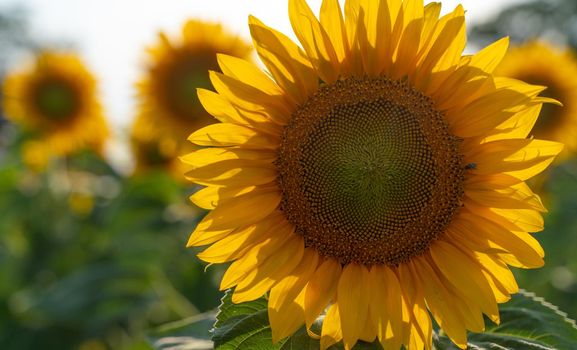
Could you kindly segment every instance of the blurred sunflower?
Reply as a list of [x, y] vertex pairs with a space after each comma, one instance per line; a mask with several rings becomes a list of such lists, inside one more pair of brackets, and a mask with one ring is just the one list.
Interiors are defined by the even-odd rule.
[[281, 34], [251, 16], [249, 24], [255, 47], [271, 77], [249, 62], [224, 55], [217, 56], [222, 73], [209, 73], [216, 92], [199, 89], [200, 102], [221, 122], [196, 131], [188, 139], [204, 148], [182, 157], [193, 169], [186, 174], [191, 181], [207, 186], [190, 197], [195, 204], [211, 211], [197, 226], [187, 245], [192, 246], [212, 245], [198, 255], [208, 263], [232, 262], [221, 280], [221, 289], [234, 288], [233, 303], [253, 300], [268, 292], [268, 312], [274, 342], [293, 333], [304, 323], [308, 328], [328, 305], [320, 336], [322, 350], [342, 339], [347, 350], [360, 340], [371, 341], [378, 339], [385, 349], [432, 349], [432, 316], [457, 346], [466, 348], [466, 330], [484, 331], [483, 314], [499, 323], [498, 303], [505, 302], [519, 289], [508, 266], [531, 268], [542, 266], [543, 249], [529, 233], [542, 230], [542, 203], [523, 181], [544, 170], [563, 147], [559, 143], [526, 138], [544, 102], [555, 102], [537, 95], [545, 88], [491, 74], [506, 52], [508, 40], [504, 38], [472, 56], [460, 56], [466, 43], [463, 7], [439, 18], [441, 4], [435, 2], [424, 7], [421, 1], [346, 1], [343, 16], [337, 0], [323, 0], [318, 21], [304, 0], [290, 0], [289, 18], [303, 49]]
[[549, 104], [544, 105], [537, 121], [528, 135], [538, 138], [559, 141], [566, 145], [564, 156], [577, 152], [577, 80], [567, 77], [577, 77], [577, 60], [574, 55], [569, 49], [561, 50], [545, 42], [534, 41], [511, 49], [496, 70], [497, 74], [525, 81], [532, 84], [545, 86], [548, 88], [541, 94], [560, 101], [564, 106]]
[[30, 146], [24, 144], [25, 160], [38, 168], [53, 155], [67, 155], [86, 148], [101, 152], [109, 132], [97, 95], [95, 79], [76, 55], [72, 54], [46, 51], [37, 56], [33, 65], [22, 70], [8, 75], [4, 83], [4, 111], [8, 119], [27, 128], [34, 136]]
[[[175, 161], [178, 156], [192, 150], [191, 145], [184, 141], [190, 132], [214, 122], [214, 118], [203, 109], [198, 99], [196, 88], [210, 88], [208, 70], [219, 70], [215, 54], [220, 53], [245, 58], [251, 53], [251, 47], [239, 37], [225, 31], [220, 24], [191, 20], [185, 23], [182, 30], [182, 38], [170, 41], [164, 33], [159, 34], [160, 42], [149, 50], [149, 61], [145, 75], [138, 84], [139, 108], [132, 134], [133, 143], [137, 154], [137, 170], [153, 165], [170, 165], [180, 179], [184, 171], [179, 171]], [[154, 153], [164, 159], [161, 163], [154, 163], [159, 160]], [[149, 159], [154, 162], [145, 165]]]

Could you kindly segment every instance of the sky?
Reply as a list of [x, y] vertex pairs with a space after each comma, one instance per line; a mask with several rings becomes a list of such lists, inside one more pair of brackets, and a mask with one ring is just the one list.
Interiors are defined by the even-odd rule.
[[[248, 15], [252, 14], [268, 25], [294, 38], [288, 17], [286, 0], [67, 0], [0, 0], [0, 8], [15, 6], [24, 7], [28, 12], [32, 36], [43, 41], [72, 43], [78, 50], [88, 66], [98, 78], [101, 97], [108, 118], [117, 136], [126, 135], [126, 131], [132, 120], [135, 100], [134, 82], [138, 80], [144, 61], [144, 49], [157, 41], [157, 33], [161, 30], [171, 36], [179, 35], [182, 23], [190, 17], [222, 22], [230, 31], [250, 40], [247, 22]], [[467, 23], [477, 23], [489, 18], [507, 6], [525, 0], [443, 0], [443, 13], [448, 12], [460, 3], [465, 7]], [[307, 0], [313, 11], [318, 14], [321, 0]]]

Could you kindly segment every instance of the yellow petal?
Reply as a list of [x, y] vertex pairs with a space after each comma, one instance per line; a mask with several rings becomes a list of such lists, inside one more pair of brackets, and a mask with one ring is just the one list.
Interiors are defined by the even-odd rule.
[[554, 158], [562, 149], [563, 145], [556, 142], [530, 139], [510, 139], [487, 142], [481, 145], [467, 155], [465, 161], [468, 163], [475, 163], [476, 167], [472, 171], [472, 173], [486, 175], [490, 174], [503, 173], [525, 180], [541, 172], [552, 162]]
[[441, 3], [435, 2], [431, 2], [424, 7], [424, 19], [423, 26], [419, 48], [419, 52], [430, 42], [431, 36], [439, 18], [440, 13], [441, 9]]
[[206, 111], [221, 122], [224, 123], [247, 124], [247, 123], [238, 113], [228, 100], [219, 94], [209, 90], [198, 88], [197, 93], [199, 100]]
[[[245, 275], [241, 281], [236, 286], [232, 299], [233, 303], [237, 303], [254, 300], [260, 297], [272, 288], [284, 277], [292, 272], [298, 265], [301, 261], [304, 253], [304, 243], [301, 236], [293, 234], [282, 247], [280, 247], [274, 252], [267, 256], [263, 255], [259, 256], [258, 262], [254, 269]], [[304, 322], [304, 313], [300, 322]]]
[[320, 349], [325, 350], [332, 345], [338, 342], [342, 339], [342, 329], [340, 321], [340, 315], [339, 311], [338, 304], [332, 304], [329, 308], [323, 322], [322, 329], [320, 344]]
[[250, 225], [260, 221], [275, 212], [282, 198], [280, 194], [276, 189], [268, 191], [256, 192], [244, 194], [224, 202], [209, 213], [203, 220], [207, 226], [207, 230], [215, 231], [228, 229], [241, 226]]
[[343, 342], [346, 350], [351, 349], [356, 343], [359, 338], [368, 313], [368, 300], [367, 296], [368, 276], [368, 272], [365, 266], [354, 263], [348, 263], [343, 269], [338, 285], [337, 297], [343, 330]]
[[[267, 118], [269, 122], [274, 122], [281, 125], [285, 124], [292, 112], [293, 108], [285, 102], [283, 96], [275, 95], [270, 95], [250, 85], [229, 76], [214, 71], [210, 71], [209, 76], [212, 83], [217, 92], [227, 99], [233, 106], [245, 111], [261, 111], [260, 115], [251, 118], [255, 123], [259, 122], [259, 118]], [[246, 112], [245, 115], [250, 115]]]
[[251, 193], [255, 194], [273, 191], [274, 187], [265, 185], [265, 186], [232, 187], [208, 186], [196, 192], [188, 198], [194, 203], [194, 204], [204, 209], [211, 210], [216, 208], [220, 202], [225, 202], [230, 199], [235, 198], [244, 194]]
[[[272, 288], [269, 295], [268, 311], [273, 337], [273, 343], [295, 332], [298, 327], [305, 321], [305, 286], [309, 281], [317, 266], [319, 257], [317, 252], [311, 248], [306, 248], [300, 263], [289, 275], [285, 277]], [[292, 308], [299, 310], [298, 317], [288, 317]], [[300, 296], [300, 302], [297, 302], [297, 296]]]
[[542, 215], [538, 212], [534, 210], [522, 209], [503, 209], [482, 207], [471, 201], [467, 201], [463, 204], [470, 213], [474, 213], [487, 219], [509, 230], [514, 231], [537, 232], [543, 231], [544, 223]]
[[501, 208], [524, 209], [532, 209], [543, 212], [547, 212], [546, 211], [539, 197], [531, 191], [527, 185], [523, 182], [504, 188], [497, 189], [488, 187], [475, 189], [469, 188], [465, 188], [465, 196], [476, 202], [480, 205], [488, 207]]
[[417, 53], [419, 46], [414, 44], [420, 42], [420, 38], [424, 21], [424, 8], [422, 0], [410, 0], [408, 1], [404, 1], [402, 6], [404, 26], [395, 55], [394, 70], [391, 75], [395, 78], [398, 79], [413, 73], [417, 59]]
[[432, 322], [425, 304], [423, 289], [420, 285], [413, 270], [412, 262], [400, 264], [398, 268], [399, 279], [400, 283], [403, 287], [403, 295], [407, 308], [408, 313], [410, 317], [410, 327], [408, 327], [408, 344], [410, 349], [425, 349], [430, 350], [432, 342]]
[[403, 339], [402, 335], [403, 331], [401, 303], [402, 305], [402, 292], [398, 281], [395, 275], [388, 267], [379, 265], [373, 265], [370, 271], [368, 288], [370, 301], [369, 305], [371, 318], [376, 325], [377, 329], [377, 336], [384, 349], [397, 349], [401, 346]]
[[283, 92], [277, 84], [272, 80], [260, 69], [254, 64], [243, 59], [233, 56], [222, 54], [217, 54], [217, 60], [222, 72], [226, 75], [248, 84], [253, 87], [262, 91], [268, 95], [275, 96], [283, 96]]
[[221, 281], [220, 289], [223, 290], [228, 289], [238, 284], [249, 273], [255, 270], [256, 267], [262, 259], [265, 259], [275, 252], [293, 236], [294, 231], [294, 227], [284, 219], [279, 222], [271, 225], [270, 231], [277, 232], [264, 241], [254, 246], [242, 257], [231, 264], [225, 273]]
[[451, 112], [456, 117], [449, 120], [451, 124], [451, 128], [457, 136], [464, 137], [471, 137], [488, 134], [507, 119], [513, 117], [515, 113], [525, 108], [526, 105], [531, 102], [530, 96], [524, 94], [512, 89], [500, 89], [479, 98], [460, 110]]
[[478, 264], [469, 257], [453, 246], [438, 239], [430, 249], [431, 255], [436, 265], [453, 287], [459, 290], [464, 294], [468, 295], [472, 300], [476, 300], [478, 304], [487, 316], [493, 316], [498, 315], [498, 308], [492, 291], [486, 279], [483, 275]]
[[320, 11], [320, 24], [329, 37], [333, 45], [337, 59], [341, 66], [343, 66], [345, 60], [348, 55], [350, 50], [347, 37], [343, 15], [338, 0], [323, 0]]
[[273, 135], [280, 135], [281, 129], [279, 121], [270, 122], [275, 118], [283, 114], [273, 113], [262, 106], [257, 108], [254, 104], [252, 109], [243, 109], [237, 106], [233, 106], [225, 97], [215, 92], [203, 89], [197, 89], [199, 99], [204, 108], [212, 115], [222, 123], [231, 123], [254, 128], [255, 129]]
[[328, 83], [333, 83], [337, 78], [339, 74], [339, 62], [329, 37], [312, 12], [305, 0], [289, 0], [289, 16], [292, 27], [296, 35], [321, 79]]
[[447, 240], [452, 242], [457, 246], [473, 251], [488, 253], [508, 253], [508, 251], [503, 247], [494, 242], [487, 237], [478, 234], [478, 232], [476, 224], [459, 216], [460, 217], [455, 218], [446, 232]]
[[188, 140], [200, 146], [241, 146], [246, 148], [265, 149], [276, 149], [278, 146], [278, 141], [275, 137], [265, 134], [260, 133], [253, 129], [243, 126], [226, 123], [213, 124], [198, 130], [189, 136]]
[[[448, 300], [450, 300], [455, 310], [460, 316], [465, 327], [466, 328], [475, 332], [482, 332], [485, 328], [483, 314], [480, 308], [475, 301], [468, 298], [458, 290], [450, 288], [450, 283], [440, 271], [434, 262], [430, 254], [422, 255], [421, 263], [427, 264], [435, 275], [434, 279], [443, 285], [442, 291], [445, 296], [448, 296]], [[426, 274], [418, 275], [423, 279], [428, 278]], [[472, 253], [468, 255], [475, 254], [471, 252]]]
[[451, 13], [446, 15], [439, 20], [431, 37], [430, 43], [423, 48], [419, 55], [419, 59], [417, 71], [415, 75], [411, 77], [411, 81], [418, 87], [424, 87], [427, 80], [426, 77], [434, 71], [441, 71], [457, 64], [464, 46], [465, 37], [464, 28], [464, 10], [460, 5]]
[[446, 288], [441, 280], [425, 260], [421, 258], [415, 258], [411, 261], [414, 265], [413, 275], [419, 280], [420, 287], [423, 287], [426, 301], [429, 308], [443, 330], [456, 345], [465, 350], [467, 343], [467, 334], [465, 326], [466, 321], [461, 313], [459, 308], [455, 307], [457, 301], [454, 295]]
[[276, 153], [271, 150], [232, 148], [203, 148], [180, 157], [180, 160], [192, 168], [197, 168], [227, 160], [240, 159], [272, 163], [277, 157]]
[[472, 67], [476, 67], [488, 73], [492, 73], [502, 60], [506, 54], [509, 44], [509, 37], [505, 37], [500, 39], [489, 45], [471, 57], [471, 61], [469, 65]]
[[211, 164], [191, 170], [185, 173], [186, 178], [198, 184], [210, 186], [210, 185], [238, 187], [267, 184], [276, 180], [277, 172], [273, 165], [268, 162], [254, 161], [239, 159], [237, 160], [228, 160]]
[[[505, 291], [505, 292], [501, 300], [497, 299], [499, 303], [505, 302], [510, 299], [510, 294], [518, 293], [519, 289], [517, 283], [513, 274], [505, 263], [502, 262], [497, 256], [490, 254], [475, 253], [476, 257], [483, 267], [485, 272], [491, 276], [496, 287]], [[497, 298], [497, 293], [495, 293]]]
[[336, 294], [338, 282], [340, 278], [342, 270], [340, 263], [336, 260], [329, 258], [322, 262], [310, 280], [306, 288], [305, 301], [305, 311], [307, 328], [310, 328], [313, 323], [319, 315], [325, 308], [331, 300], [333, 300]]
[[453, 120], [460, 117], [460, 110], [473, 101], [487, 93], [489, 87], [491, 92], [494, 89], [492, 79], [488, 74], [481, 72], [477, 69], [467, 65], [459, 67], [453, 71], [451, 70], [433, 73], [429, 84], [427, 88], [427, 93], [435, 99], [437, 108], [441, 111], [445, 111], [448, 120]]
[[509, 175], [503, 174], [479, 175], [469, 174], [464, 181], [464, 185], [466, 189], [474, 190], [481, 191], [479, 190], [496, 189], [502, 189], [510, 187], [518, 184], [523, 181]]
[[187, 243], [187, 247], [207, 245], [219, 240], [225, 237], [233, 231], [232, 229], [211, 231], [208, 231], [199, 224], [195, 230], [192, 233]]
[[393, 51], [397, 44], [396, 39], [392, 35], [392, 28], [400, 6], [389, 6], [388, 1], [378, 0], [363, 0], [359, 2], [358, 24], [357, 24], [359, 51], [365, 73], [369, 75], [377, 75], [381, 73], [386, 66], [390, 66], [392, 62]]
[[526, 267], [539, 267], [543, 265], [543, 260], [544, 252], [536, 240], [526, 233], [510, 231], [499, 225], [494, 223], [483, 217], [467, 213], [461, 213], [461, 219], [468, 221], [473, 225], [478, 225], [477, 233], [490, 240], [517, 258]]
[[199, 259], [211, 263], [222, 263], [238, 259], [251, 248], [269, 238], [274, 232], [270, 228], [274, 221], [268, 218], [260, 222], [247, 227], [242, 227], [231, 232], [225, 237], [213, 244], [202, 252], [197, 255]]
[[273, 336], [272, 337], [273, 343], [276, 343], [283, 338], [292, 334], [304, 323], [304, 315], [303, 311], [304, 307], [304, 290], [301, 290], [300, 293], [289, 302], [282, 305], [277, 309], [271, 312], [270, 303], [268, 311]]
[[305, 102], [311, 95], [315, 93], [318, 87], [318, 77], [313, 69], [311, 64], [299, 47], [283, 34], [268, 27], [254, 17], [249, 16], [249, 26], [255, 47], [261, 59], [275, 80], [280, 86], [295, 102], [300, 103]]
[[542, 104], [536, 103], [521, 111], [516, 113], [505, 121], [505, 122], [497, 126], [493, 132], [483, 140], [487, 142], [496, 140], [516, 138], [525, 138], [529, 135], [535, 124], [542, 108]]

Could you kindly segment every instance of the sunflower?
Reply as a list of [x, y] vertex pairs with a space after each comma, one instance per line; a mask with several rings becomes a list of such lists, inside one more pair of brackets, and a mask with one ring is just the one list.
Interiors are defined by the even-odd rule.
[[[188, 20], [182, 28], [182, 38], [171, 40], [163, 33], [159, 33], [159, 43], [148, 50], [149, 55], [145, 75], [137, 85], [138, 90], [139, 106], [137, 118], [142, 120], [138, 123], [147, 123], [153, 126], [158, 139], [168, 137], [178, 140], [182, 140], [179, 145], [183, 144], [190, 131], [214, 123], [215, 119], [203, 109], [196, 94], [196, 88], [210, 88], [210, 82], [208, 74], [208, 70], [219, 70], [215, 54], [220, 53], [245, 58], [251, 53], [251, 47], [240, 38], [226, 31], [219, 23], [207, 23], [196, 20]], [[177, 153], [170, 156], [175, 158]]]
[[[86, 147], [101, 153], [109, 131], [97, 95], [95, 79], [75, 54], [46, 51], [39, 54], [31, 66], [7, 76], [4, 85], [4, 109], [7, 119], [24, 126], [35, 137], [31, 141], [34, 145], [34, 159], [47, 159], [53, 155], [68, 155]], [[25, 144], [23, 149], [31, 148]]]
[[519, 289], [508, 266], [531, 268], [542, 266], [544, 252], [530, 233], [542, 230], [542, 203], [523, 181], [545, 169], [562, 148], [560, 143], [526, 138], [544, 102], [555, 102], [539, 95], [545, 88], [491, 74], [506, 52], [508, 40], [503, 38], [472, 56], [460, 56], [466, 43], [463, 7], [439, 18], [440, 3], [423, 6], [422, 1], [346, 1], [343, 16], [338, 0], [323, 0], [318, 21], [304, 0], [290, 0], [288, 17], [303, 48], [251, 16], [248, 21], [255, 46], [268, 74], [247, 61], [224, 55], [217, 56], [222, 73], [209, 73], [217, 93], [199, 89], [200, 102], [221, 122], [193, 132], [188, 139], [204, 148], [182, 157], [193, 168], [186, 177], [205, 187], [190, 197], [195, 204], [210, 211], [191, 234], [188, 246], [209, 246], [197, 256], [208, 263], [232, 262], [221, 280], [220, 289], [234, 288], [233, 303], [251, 301], [268, 293], [268, 312], [274, 343], [289, 335], [304, 323], [313, 337], [312, 323], [326, 309], [320, 337], [322, 350], [341, 340], [349, 350], [359, 341], [379, 341], [385, 349], [432, 349], [432, 317], [457, 346], [466, 348], [466, 331], [482, 332], [484, 328], [483, 314], [499, 323], [498, 303], [506, 302]]
[[522, 80], [532, 84], [546, 86], [547, 88], [542, 95], [553, 98], [561, 102], [563, 106], [548, 104], [544, 105], [538, 119], [529, 134], [534, 137], [562, 142], [566, 145], [564, 156], [577, 152], [577, 82], [567, 77], [577, 77], [577, 60], [572, 52], [568, 49], [562, 50], [545, 42], [533, 41], [511, 49], [497, 68], [496, 73], [500, 75]]

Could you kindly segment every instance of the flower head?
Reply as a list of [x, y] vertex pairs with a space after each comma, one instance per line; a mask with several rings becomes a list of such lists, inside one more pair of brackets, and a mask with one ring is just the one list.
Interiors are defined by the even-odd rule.
[[529, 232], [541, 231], [543, 206], [524, 181], [547, 167], [562, 147], [559, 143], [525, 138], [543, 103], [551, 100], [538, 96], [544, 88], [491, 74], [507, 50], [508, 39], [501, 40], [471, 56], [460, 56], [466, 43], [463, 7], [439, 18], [440, 4], [414, 0], [346, 1], [343, 14], [337, 0], [324, 0], [317, 20], [304, 0], [289, 0], [289, 17], [302, 48], [251, 16], [249, 23], [254, 45], [269, 74], [245, 61], [221, 54], [217, 59], [223, 73], [210, 72], [216, 93], [200, 89], [199, 97], [206, 110], [222, 122], [196, 131], [188, 139], [204, 147], [182, 158], [194, 169], [186, 174], [192, 182], [207, 186], [190, 197], [197, 206], [211, 210], [191, 235], [189, 246], [211, 245], [198, 255], [202, 260], [212, 263], [232, 262], [221, 281], [221, 289], [234, 288], [233, 303], [253, 300], [268, 292], [268, 311], [274, 342], [291, 334], [304, 323], [308, 327], [326, 309], [321, 335], [322, 349], [342, 339], [347, 350], [360, 341], [380, 341], [385, 349], [432, 349], [432, 316], [458, 347], [466, 348], [466, 330], [483, 331], [483, 313], [496, 322], [500, 321], [497, 304], [507, 301], [518, 289], [508, 265], [527, 268], [542, 266], [543, 250]]
[[[43, 143], [42, 152], [46, 154], [40, 158], [47, 159], [51, 155], [67, 155], [84, 148], [89, 148], [100, 152], [109, 133], [100, 103], [97, 98], [96, 83], [94, 78], [77, 56], [72, 54], [46, 51], [38, 55], [32, 65], [20, 71], [8, 75], [4, 83], [4, 109], [7, 118], [15, 123], [20, 124], [30, 131], [35, 137], [34, 144]], [[36, 145], [35, 149], [40, 150]]]
[[196, 93], [196, 88], [210, 88], [208, 70], [219, 70], [215, 54], [220, 53], [245, 58], [251, 53], [251, 47], [240, 38], [226, 31], [220, 24], [189, 20], [183, 25], [181, 37], [170, 39], [163, 33], [159, 33], [159, 43], [148, 50], [149, 55], [145, 75], [138, 84], [139, 105], [136, 119], [132, 129], [131, 136], [137, 160], [136, 171], [154, 167], [167, 167], [181, 179], [185, 168], [178, 160], [178, 156], [192, 150], [191, 144], [186, 142], [186, 138], [191, 131], [215, 122], [215, 119], [202, 108]]

